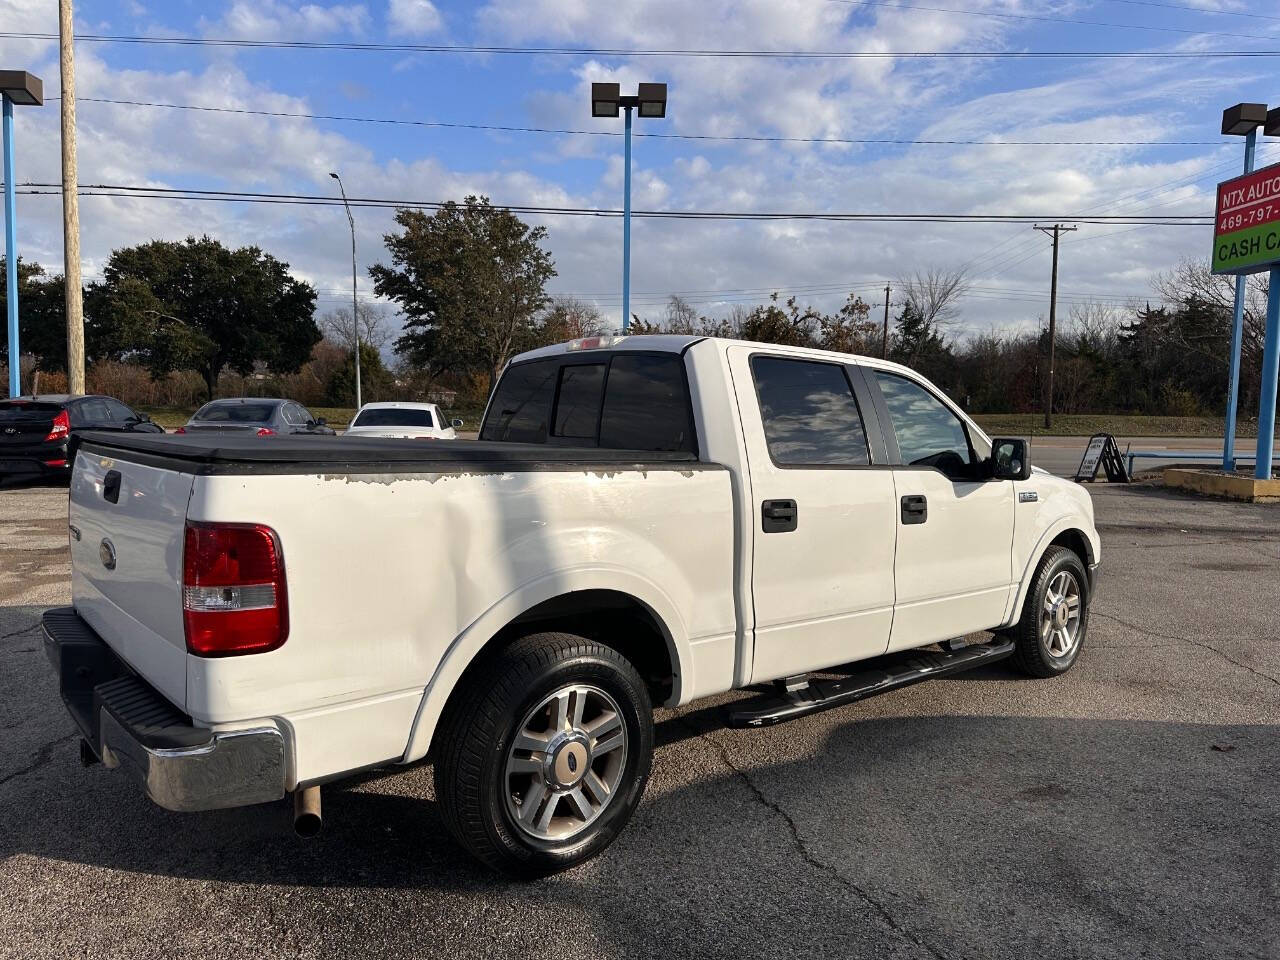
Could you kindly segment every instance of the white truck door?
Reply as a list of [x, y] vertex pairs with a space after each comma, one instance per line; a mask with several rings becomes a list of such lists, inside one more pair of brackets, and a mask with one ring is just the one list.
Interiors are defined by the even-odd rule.
[[753, 513], [752, 594], [755, 620], [752, 683], [797, 674], [884, 653], [888, 641], [894, 600], [893, 572], [896, 507], [893, 477], [868, 390], [854, 366], [770, 352], [755, 347], [732, 346], [727, 352], [749, 461], [751, 500], [745, 507]]
[[975, 448], [976, 440], [959, 416], [920, 381], [895, 373], [867, 368], [868, 379], [878, 386], [881, 409], [891, 428], [884, 431], [890, 454], [899, 465], [892, 471], [896, 488], [897, 552], [895, 564], [896, 603], [889, 651], [915, 647], [994, 627], [1002, 621], [1013, 579], [1012, 548], [1015, 512], [1015, 494], [1013, 482], [980, 479], [988, 450]]

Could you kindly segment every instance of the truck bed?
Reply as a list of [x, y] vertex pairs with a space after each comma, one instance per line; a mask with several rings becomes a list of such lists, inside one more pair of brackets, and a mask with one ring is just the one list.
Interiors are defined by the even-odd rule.
[[132, 461], [198, 475], [234, 473], [288, 474], [362, 472], [411, 472], [456, 473], [548, 470], [579, 470], [597, 465], [617, 469], [665, 467], [684, 470], [709, 466], [689, 452], [640, 451], [589, 447], [460, 440], [434, 440], [312, 436], [260, 437], [174, 435], [170, 434], [130, 435], [89, 431], [83, 435], [80, 446], [87, 452], [128, 452]]

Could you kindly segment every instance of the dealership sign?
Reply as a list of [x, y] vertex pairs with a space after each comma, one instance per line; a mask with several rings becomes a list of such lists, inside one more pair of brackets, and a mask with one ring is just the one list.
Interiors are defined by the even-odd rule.
[[1212, 269], [1217, 274], [1237, 274], [1257, 272], [1280, 264], [1280, 164], [1275, 164], [1218, 185]]

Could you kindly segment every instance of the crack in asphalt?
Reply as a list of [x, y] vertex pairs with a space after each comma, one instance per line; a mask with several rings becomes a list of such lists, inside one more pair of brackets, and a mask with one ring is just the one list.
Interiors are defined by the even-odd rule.
[[1191, 638], [1161, 633], [1128, 621], [1116, 616], [1099, 611], [1093, 610], [1090, 615], [1104, 618], [1125, 626], [1145, 636], [1189, 644], [1216, 654], [1226, 661], [1276, 685], [1280, 686], [1280, 679], [1257, 669], [1232, 657], [1221, 650], [1204, 642], [1195, 640]]
[[79, 733], [72, 733], [44, 745], [38, 749], [35, 760], [25, 767], [0, 777], [0, 786], [4, 786], [11, 781], [20, 777], [25, 776], [51, 763], [54, 758], [54, 750], [78, 738]]
[[37, 630], [40, 628], [40, 624], [38, 623], [6, 634], [0, 635], [0, 641], [6, 640], [23, 635], [23, 634]]
[[939, 960], [947, 960], [948, 955], [916, 933], [902, 925], [884, 905], [859, 885], [813, 855], [806, 845], [792, 816], [777, 803], [769, 799], [746, 771], [736, 766], [725, 747], [707, 733], [699, 730], [691, 724], [679, 717], [680, 722], [698, 737], [712, 746], [728, 769], [744, 783], [760, 804], [781, 818], [790, 832], [793, 846], [802, 861], [812, 868], [828, 876], [853, 893], [877, 914], [894, 933], [924, 950]]

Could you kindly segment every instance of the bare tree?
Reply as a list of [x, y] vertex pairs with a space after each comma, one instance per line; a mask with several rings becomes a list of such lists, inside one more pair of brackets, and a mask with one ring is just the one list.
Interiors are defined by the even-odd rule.
[[[383, 305], [375, 303], [359, 302], [358, 310], [360, 342], [370, 346], [380, 353], [392, 336]], [[352, 321], [352, 311], [348, 306], [335, 309], [320, 317], [319, 324], [325, 336], [349, 351], [355, 350], [355, 325]]]
[[542, 324], [543, 339], [550, 344], [603, 334], [605, 328], [604, 321], [599, 311], [593, 304], [571, 297], [557, 297], [552, 300]]
[[918, 270], [910, 276], [902, 276], [897, 279], [897, 287], [902, 293], [903, 299], [917, 311], [929, 328], [936, 328], [954, 322], [958, 316], [958, 303], [967, 293], [971, 284], [965, 269], [946, 270], [931, 267], [922, 271]]
[[664, 328], [665, 332], [676, 334], [693, 334], [697, 332], [700, 324], [699, 315], [697, 311], [693, 306], [678, 295], [672, 294], [668, 299], [665, 310]]

